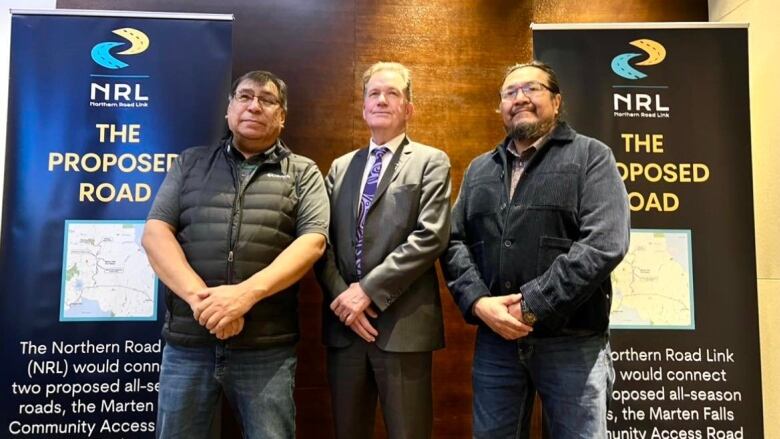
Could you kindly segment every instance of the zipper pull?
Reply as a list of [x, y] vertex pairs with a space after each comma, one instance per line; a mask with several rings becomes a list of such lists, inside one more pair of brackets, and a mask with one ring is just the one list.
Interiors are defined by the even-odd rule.
[[233, 262], [233, 251], [231, 251], [233, 250], [229, 251], [228, 258], [228, 262]]

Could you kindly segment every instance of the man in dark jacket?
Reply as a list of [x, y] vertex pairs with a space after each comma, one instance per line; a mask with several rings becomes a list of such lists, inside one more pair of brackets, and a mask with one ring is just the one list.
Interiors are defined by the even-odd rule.
[[287, 91], [285, 83], [269, 72], [251, 71], [233, 82], [226, 118], [232, 136], [215, 146], [190, 148], [180, 155], [168, 173], [149, 214], [142, 242], [153, 268], [165, 285], [167, 310], [163, 333], [166, 342], [161, 369], [157, 426], [157, 437], [208, 438], [222, 391], [236, 411], [246, 438], [295, 438], [293, 387], [296, 363], [294, 347], [298, 337], [297, 306], [297, 282], [324, 252], [329, 220], [329, 209], [323, 179], [314, 161], [292, 153], [278, 138], [286, 117]]
[[453, 211], [451, 241], [442, 263], [450, 289], [467, 322], [479, 324], [473, 364], [473, 395], [474, 437], [494, 439], [528, 437], [529, 420], [535, 393], [541, 396], [547, 427], [554, 438], [606, 438], [606, 405], [614, 374], [610, 357], [608, 330], [611, 295], [610, 273], [622, 259], [628, 247], [630, 229], [627, 196], [610, 149], [597, 140], [579, 134], [560, 119], [562, 98], [555, 73], [546, 64], [534, 62], [510, 67], [500, 90], [500, 111], [508, 136], [493, 150], [474, 159], [467, 170]]

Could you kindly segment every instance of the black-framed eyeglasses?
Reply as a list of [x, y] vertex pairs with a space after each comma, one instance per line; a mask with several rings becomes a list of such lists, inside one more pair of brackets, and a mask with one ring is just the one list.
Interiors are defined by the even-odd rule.
[[270, 95], [256, 95], [250, 92], [239, 91], [241, 92], [235, 92], [231, 97], [238, 103], [244, 105], [248, 105], [257, 98], [259, 104], [264, 108], [269, 109], [274, 108], [280, 105], [280, 101], [276, 98]]
[[529, 98], [534, 98], [538, 97], [546, 90], [553, 92], [551, 88], [544, 84], [536, 81], [530, 81], [519, 86], [506, 89], [500, 92], [501, 101], [510, 101], [516, 99], [519, 92]]

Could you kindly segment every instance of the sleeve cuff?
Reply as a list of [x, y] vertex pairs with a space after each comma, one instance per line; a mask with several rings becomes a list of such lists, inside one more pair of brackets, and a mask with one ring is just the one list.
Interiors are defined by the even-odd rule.
[[479, 324], [480, 320], [473, 312], [474, 305], [481, 297], [489, 297], [490, 295], [489, 291], [485, 290], [486, 291], [475, 291], [462, 294], [457, 303], [463, 315], [465, 321], [470, 324]]
[[536, 279], [534, 279], [523, 285], [520, 289], [523, 299], [529, 309], [536, 315], [538, 323], [548, 328], [553, 329], [557, 328], [563, 325], [564, 319], [558, 314], [550, 303], [546, 300]]
[[383, 313], [400, 295], [401, 291], [391, 291], [381, 287], [373, 282], [373, 278], [370, 273], [359, 281], [360, 286], [369, 297], [377, 308]]

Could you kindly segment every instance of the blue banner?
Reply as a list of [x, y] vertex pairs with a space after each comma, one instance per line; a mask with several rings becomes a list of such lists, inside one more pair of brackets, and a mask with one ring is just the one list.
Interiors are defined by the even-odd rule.
[[161, 344], [159, 335], [165, 307], [158, 298], [157, 281], [140, 244], [144, 220], [159, 185], [177, 153], [187, 147], [216, 142], [222, 134], [231, 72], [231, 21], [212, 17], [122, 17], [19, 14], [12, 17], [12, 34], [5, 183], [0, 258], [3, 393], [1, 409], [5, 437], [134, 437], [154, 437]]

